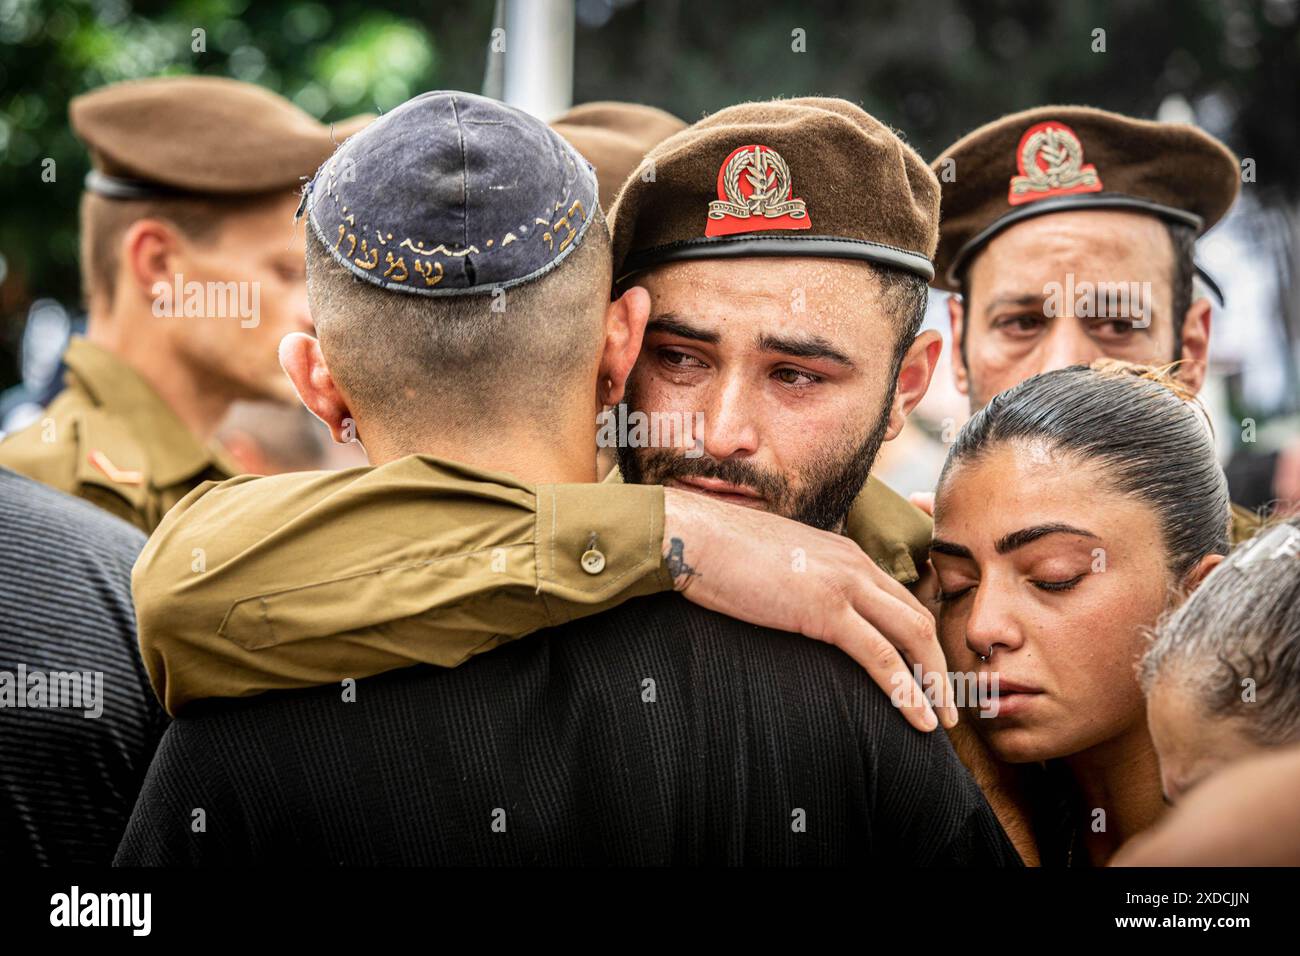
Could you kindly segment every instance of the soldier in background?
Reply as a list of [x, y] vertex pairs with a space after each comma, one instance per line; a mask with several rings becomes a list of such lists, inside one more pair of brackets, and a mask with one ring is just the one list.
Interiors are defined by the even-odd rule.
[[617, 193], [648, 152], [662, 141], [686, 128], [686, 123], [665, 111], [645, 105], [610, 101], [598, 101], [575, 106], [551, 123], [551, 127], [568, 141], [594, 168], [598, 183], [601, 208], [607, 211], [611, 208]]
[[202, 481], [231, 477], [238, 469], [211, 441], [218, 425], [235, 399], [294, 401], [293, 390], [279, 367], [276, 348], [285, 333], [312, 328], [306, 304], [302, 234], [292, 223], [301, 184], [360, 120], [333, 131], [275, 94], [246, 83], [211, 77], [179, 77], [116, 84], [73, 99], [69, 111], [72, 127], [90, 150], [95, 169], [87, 176], [81, 209], [81, 267], [89, 315], [87, 335], [73, 339], [66, 352], [67, 387], [41, 417], [0, 444], [0, 463], [61, 490], [82, 497], [149, 533], [170, 507]]
[[[1149, 365], [1177, 364], [1175, 374], [1195, 394], [1206, 376], [1212, 314], [1211, 299], [1195, 294], [1195, 241], [1226, 214], [1240, 189], [1238, 158], [1222, 143], [1191, 125], [1146, 121], [1090, 107], [1046, 106], [1002, 117], [979, 128], [946, 149], [931, 165], [942, 184], [942, 224], [934, 285], [961, 295], [949, 297], [955, 385], [977, 411], [994, 395], [1038, 373], [1107, 357]], [[1233, 541], [1248, 538], [1260, 524], [1253, 512], [1233, 507]], [[913, 500], [925, 507], [932, 495], [917, 495]]]

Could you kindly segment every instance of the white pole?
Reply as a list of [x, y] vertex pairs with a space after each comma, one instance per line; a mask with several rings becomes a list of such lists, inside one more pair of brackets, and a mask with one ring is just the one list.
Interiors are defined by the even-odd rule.
[[573, 0], [505, 0], [504, 37], [505, 42], [504, 101], [546, 121], [552, 120], [572, 105], [575, 9]]

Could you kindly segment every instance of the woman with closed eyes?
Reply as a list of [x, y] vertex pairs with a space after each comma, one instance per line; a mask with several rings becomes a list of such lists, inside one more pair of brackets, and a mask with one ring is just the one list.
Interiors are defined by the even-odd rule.
[[989, 750], [998, 769], [995, 786], [1029, 810], [1032, 851], [1045, 865], [1103, 865], [1126, 840], [1156, 823], [1165, 810], [1160, 771], [1135, 670], [1150, 631], [1167, 609], [1177, 605], [1228, 552], [1230, 515], [1227, 485], [1202, 415], [1164, 372], [1107, 360], [1090, 367], [1078, 366], [1040, 374], [998, 395], [965, 426], [950, 452], [937, 490], [932, 558], [939, 580], [939, 633], [952, 671], [977, 674], [988, 697], [965, 711], [963, 722]]

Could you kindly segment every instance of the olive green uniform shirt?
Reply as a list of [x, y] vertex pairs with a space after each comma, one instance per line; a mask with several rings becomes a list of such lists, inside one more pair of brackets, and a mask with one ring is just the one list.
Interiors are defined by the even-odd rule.
[[[203, 485], [173, 508], [145, 547], [132, 577], [142, 653], [155, 690], [171, 714], [192, 700], [340, 682], [418, 663], [451, 666], [526, 634], [605, 610], [630, 598], [673, 588], [663, 557], [663, 488], [614, 482], [531, 486], [511, 477], [421, 455], [379, 466], [242, 479]], [[858, 498], [846, 530], [887, 572], [906, 584], [916, 581], [931, 538], [929, 518], [874, 479]]]
[[238, 470], [218, 449], [202, 444], [147, 382], [118, 357], [80, 337], [74, 337], [63, 358], [67, 366], [66, 388], [34, 423], [0, 441], [0, 464], [59, 490], [87, 500], [148, 533], [155, 529], [168, 510], [202, 482], [231, 478]]

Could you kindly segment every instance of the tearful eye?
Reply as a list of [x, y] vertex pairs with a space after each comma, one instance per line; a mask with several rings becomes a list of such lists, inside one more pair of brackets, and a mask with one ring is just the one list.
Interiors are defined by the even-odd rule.
[[686, 369], [706, 368], [707, 366], [696, 357], [680, 351], [665, 348], [658, 351], [660, 359], [667, 365], [675, 369], [687, 370]]
[[822, 380], [819, 376], [800, 370], [791, 368], [781, 368], [774, 371], [774, 376], [785, 385], [799, 387], [814, 384]]

